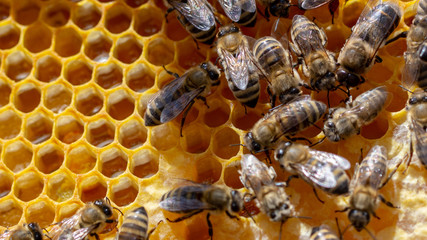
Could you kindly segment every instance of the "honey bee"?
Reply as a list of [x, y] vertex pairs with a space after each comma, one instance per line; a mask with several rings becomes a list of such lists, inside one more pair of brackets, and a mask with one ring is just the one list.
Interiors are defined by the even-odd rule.
[[238, 101], [244, 105], [252, 108], [256, 106], [260, 94], [259, 73], [256, 65], [257, 63], [249, 49], [248, 39], [241, 33], [240, 29], [234, 25], [230, 24], [219, 28], [217, 44], [217, 50], [220, 62], [223, 67], [229, 87]]
[[231, 0], [219, 0], [219, 2], [223, 9], [226, 15], [234, 22], [246, 27], [252, 27], [255, 25], [257, 17], [256, 4], [255, 0], [237, 0], [239, 1]]
[[375, 62], [379, 62], [383, 61], [377, 56], [378, 49], [382, 46], [386, 39], [394, 30], [399, 24], [402, 14], [398, 3], [392, 1], [382, 2], [377, 4], [378, 0], [370, 0], [359, 18], [356, 24], [352, 29], [352, 34], [346, 42], [339, 55], [338, 62], [340, 66], [337, 72], [338, 81], [347, 88], [355, 87], [363, 83], [366, 80], [360, 75], [367, 73], [371, 68]]
[[177, 18], [181, 24], [193, 38], [199, 42], [209, 45], [213, 43], [215, 39], [216, 29], [217, 29], [215, 16], [214, 14], [216, 11], [207, 0], [166, 0], [165, 5], [172, 7], [168, 10], [165, 17], [172, 11], [176, 9], [179, 13]]
[[264, 15], [268, 21], [270, 14], [275, 17], [283, 18], [287, 18], [289, 15], [289, 9], [291, 6], [291, 4], [289, 0], [258, 0], [258, 1], [261, 5], [265, 7]]
[[349, 189], [349, 179], [345, 171], [351, 167], [349, 161], [342, 157], [331, 153], [320, 151], [312, 149], [307, 146], [296, 143], [288, 142], [281, 142], [276, 149], [274, 156], [276, 160], [280, 163], [281, 168], [292, 174], [300, 177], [312, 186], [316, 187], [330, 194], [340, 195], [348, 193]]
[[326, 105], [321, 102], [312, 100], [304, 96], [300, 96], [288, 104], [284, 104], [276, 107], [268, 113], [254, 125], [250, 132], [247, 133], [244, 137], [244, 142], [249, 151], [257, 153], [256, 152], [266, 151], [275, 144], [277, 140], [283, 136], [291, 136], [308, 127], [316, 122], [322, 117], [326, 110]]
[[75, 214], [69, 218], [55, 224], [49, 232], [49, 235], [52, 240], [62, 239], [61, 240], [69, 239], [80, 240], [86, 239], [87, 236], [94, 236], [99, 240], [98, 234], [103, 233], [111, 229], [106, 229], [107, 223], [113, 223], [118, 221], [112, 218], [113, 216], [113, 209], [108, 198], [100, 199], [93, 202], [88, 203]]
[[149, 239], [150, 234], [156, 229], [154, 228], [147, 233], [148, 223], [148, 215], [144, 207], [139, 207], [127, 213], [124, 218], [123, 223], [120, 228], [117, 240], [144, 240]]
[[145, 126], [153, 126], [165, 123], [177, 117], [181, 112], [185, 110], [181, 123], [181, 137], [182, 135], [182, 128], [184, 124], [186, 115], [194, 103], [194, 98], [199, 98], [205, 100], [205, 96], [209, 94], [212, 86], [218, 86], [220, 83], [219, 79], [220, 75], [220, 72], [218, 68], [210, 62], [205, 62], [196, 67], [193, 67], [188, 70], [180, 77], [176, 74], [176, 79], [167, 85], [150, 99], [147, 105], [147, 109], [144, 116]]
[[374, 120], [383, 109], [388, 95], [386, 87], [382, 86], [362, 93], [354, 101], [347, 103], [347, 107], [342, 107], [331, 109], [329, 115], [329, 119], [324, 124], [324, 134], [329, 140], [335, 142], [346, 139], [352, 136], [360, 133], [361, 127], [370, 123]]
[[310, 79], [310, 86], [315, 90], [332, 90], [336, 88], [335, 84], [336, 80], [335, 70], [336, 68], [336, 61], [334, 55], [326, 49], [327, 39], [325, 32], [314, 23], [302, 15], [295, 15], [292, 20], [291, 37], [293, 44], [291, 43], [292, 50], [299, 56], [303, 58], [303, 74]]
[[370, 151], [360, 164], [356, 164], [355, 169], [355, 173], [350, 184], [350, 206], [335, 212], [344, 212], [348, 210], [348, 218], [351, 223], [349, 226], [344, 229], [342, 234], [344, 234], [347, 229], [352, 226], [359, 232], [364, 228], [374, 240], [375, 238], [370, 231], [365, 227], [370, 221], [370, 215], [371, 215], [379, 219], [375, 212], [379, 204], [379, 200], [386, 204], [388, 207], [397, 208], [392, 204], [385, 200], [383, 196], [377, 192], [382, 188], [388, 181], [396, 171], [392, 172], [387, 178], [387, 151], [385, 147], [376, 145]]
[[16, 227], [15, 229], [11, 230], [7, 230], [3, 233], [0, 236], [0, 240], [42, 240], [43, 238], [43, 234], [41, 229], [38, 224], [33, 222], [34, 223], [24, 224]]
[[282, 43], [272, 37], [267, 36], [259, 39], [254, 43], [253, 52], [256, 59], [271, 81], [268, 89], [272, 106], [274, 107], [276, 96], [282, 104], [287, 103], [302, 93], [301, 88], [302, 82], [298, 73], [292, 66], [292, 57], [290, 53], [287, 49], [288, 45], [282, 47]]
[[[225, 211], [229, 217], [238, 219], [238, 217], [230, 214], [240, 212], [243, 208], [243, 199], [238, 191], [227, 188], [229, 187], [203, 184], [192, 185], [179, 187], [170, 191], [162, 196], [159, 204], [162, 209], [172, 212], [186, 214], [174, 220], [166, 219], [170, 222], [180, 222], [206, 210], [221, 212]], [[210, 217], [210, 211], [207, 215], [207, 221], [209, 229], [209, 235], [212, 240], [213, 234], [212, 224], [209, 219]]]
[[320, 225], [322, 226], [314, 227], [313, 227], [311, 232], [309, 240], [340, 240], [340, 238], [333, 232], [331, 230], [327, 225]]
[[339, 6], [339, 0], [298, 0], [298, 7], [301, 9], [306, 10], [310, 10], [318, 8], [324, 5], [329, 3], [328, 9], [332, 17], [332, 24], [334, 24], [334, 13], [337, 9]]

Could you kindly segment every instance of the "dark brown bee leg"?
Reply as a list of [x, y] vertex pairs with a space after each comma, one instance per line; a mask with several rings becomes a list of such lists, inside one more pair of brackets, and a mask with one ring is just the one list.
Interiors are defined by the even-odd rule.
[[208, 213], [207, 216], [206, 220], [207, 218], [208, 229], [209, 235], [211, 240], [213, 239], [213, 231], [212, 222], [211, 224], [209, 217], [210, 219], [210, 213]]
[[207, 105], [207, 101], [206, 98], [202, 96], [199, 96], [196, 98], [202, 100], [207, 107], [208, 108], [210, 108], [208, 104]]
[[298, 140], [305, 141], [309, 143], [310, 146], [312, 143], [309, 139], [302, 137], [298, 137], [292, 138], [288, 136], [285, 137], [290, 141], [294, 142]]
[[97, 233], [91, 233], [90, 236], [94, 236], [96, 240], [100, 240], [100, 239]]
[[[349, 210], [351, 208], [347, 207], [341, 210], [335, 210], [336, 214], [338, 212], [345, 212]], [[344, 234], [344, 231], [343, 232]]]
[[227, 215], [229, 218], [234, 219], [240, 220], [238, 216], [235, 216], [231, 214], [227, 211], [225, 211]]
[[400, 161], [397, 165], [389, 175], [385, 181], [380, 185], [379, 189], [380, 189], [385, 186], [392, 177], [396, 172], [399, 167], [403, 161]]
[[332, 24], [334, 24], [334, 12], [338, 9], [339, 5], [339, 0], [334, 0], [330, 2], [328, 6], [329, 11], [332, 17], [332, 21], [331, 19]]
[[159, 224], [163, 222], [163, 220], [160, 220], [155, 227], [148, 232], [147, 237], [146, 239], [149, 240], [150, 235], [153, 233], [158, 226]]
[[386, 41], [385, 45], [389, 45], [388, 44], [393, 42], [399, 39], [400, 38], [406, 38], [408, 33], [408, 31], [403, 31], [405, 32], [402, 32], [395, 37], [390, 39]]
[[268, 10], [268, 7], [266, 7], [264, 13], [264, 17], [265, 17], [268, 22], [269, 20], [270, 14]]
[[297, 175], [290, 175], [286, 181], [285, 180], [286, 186], [289, 186], [290, 181], [294, 178], [299, 178], [299, 176]]
[[271, 107], [273, 108], [275, 107], [276, 95], [274, 95], [271, 91], [269, 85], [267, 88], [267, 92], [270, 98]]
[[179, 222], [189, 218], [193, 216], [202, 212], [204, 210], [202, 209], [198, 210], [197, 210], [190, 213], [186, 215], [180, 217], [174, 220], [169, 220], [171, 219], [166, 218], [167, 221], [175, 223], [175, 222]]
[[383, 197], [380, 193], [379, 197], [381, 201], [389, 207], [394, 208], [401, 208], [397, 206], [395, 206], [390, 202], [385, 199], [384, 196]]
[[381, 63], [383, 61], [382, 58], [377, 55], [375, 57], [375, 62], [377, 63]]
[[314, 187], [312, 188], [315, 195], [318, 201], [320, 201], [323, 205], [324, 203], [324, 201], [320, 199], [315, 188]]
[[170, 71], [166, 69], [166, 68], [164, 65], [162, 66], [167, 73], [175, 77], [175, 78], [179, 78], [180, 76], [176, 73]]
[[166, 11], [165, 15], [166, 23], [168, 23], [168, 16], [170, 13], [171, 12], [175, 10], [174, 8], [170, 8]]
[[180, 131], [180, 136], [183, 137], [182, 132], [186, 117], [188, 113], [192, 106], [195, 102], [193, 99], [188, 105], [183, 114], [183, 116], [181, 120]]
[[196, 39], [194, 38], [192, 38], [196, 45], [198, 51], [199, 49], [200, 51], [200, 48]]

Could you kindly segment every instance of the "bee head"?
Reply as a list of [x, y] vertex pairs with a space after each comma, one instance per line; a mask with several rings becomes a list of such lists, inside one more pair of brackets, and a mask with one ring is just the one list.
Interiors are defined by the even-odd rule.
[[239, 192], [235, 190], [232, 190], [231, 193], [231, 200], [230, 210], [233, 212], [240, 212], [243, 208], [243, 203], [242, 198]]
[[27, 226], [32, 235], [34, 240], [42, 240], [43, 238], [42, 232], [38, 224], [34, 222], [30, 223]]
[[335, 89], [336, 85], [335, 87], [336, 76], [335, 73], [328, 71], [325, 75], [316, 81], [315, 81], [313, 86], [315, 89], [324, 90], [328, 90]]
[[102, 211], [104, 215], [108, 218], [112, 216], [112, 209], [110, 205], [105, 202], [105, 200], [101, 199], [99, 199], [95, 201], [94, 204], [96, 206]]
[[293, 99], [297, 96], [301, 95], [301, 91], [300, 89], [296, 87], [293, 87], [284, 92], [279, 95], [279, 99], [281, 103], [285, 104], [292, 100]]
[[[220, 75], [220, 70], [215, 65], [210, 62], [205, 62], [200, 65], [200, 68], [204, 69], [208, 74], [209, 78], [214, 82], [215, 82], [219, 79]], [[218, 83], [219, 85], [219, 82]]]
[[253, 135], [252, 132], [249, 132], [245, 135], [244, 140], [245, 146], [247, 147], [249, 151], [254, 152], [256, 153], [261, 151], [262, 149], [261, 144], [259, 143], [255, 140]]
[[348, 217], [350, 221], [356, 230], [360, 232], [361, 230], [365, 228], [365, 227], [370, 221], [370, 214], [366, 211], [362, 211], [354, 209], [352, 210], [350, 210], [348, 214]]
[[289, 148], [292, 144], [292, 142], [283, 142], [279, 144], [279, 145], [276, 149], [274, 155], [275, 159], [278, 161], [282, 158], [283, 158], [285, 154]]
[[323, 130], [326, 137], [331, 141], [337, 142], [340, 141], [340, 137], [337, 131], [337, 128], [334, 122], [333, 123], [333, 119], [328, 119], [325, 123], [324, 125], [324, 129]]
[[220, 38], [228, 34], [237, 33], [241, 32], [240, 31], [240, 29], [233, 24], [229, 24], [231, 25], [227, 25], [220, 28], [217, 35], [217, 38]]
[[339, 69], [336, 74], [337, 76], [338, 81], [345, 86], [350, 87], [355, 87], [359, 85], [363, 81], [360, 76], [357, 75], [349, 72], [344, 69]]
[[269, 10], [272, 15], [276, 17], [280, 17], [287, 18], [289, 14], [289, 10], [290, 4], [289, 0], [275, 0], [270, 6]]

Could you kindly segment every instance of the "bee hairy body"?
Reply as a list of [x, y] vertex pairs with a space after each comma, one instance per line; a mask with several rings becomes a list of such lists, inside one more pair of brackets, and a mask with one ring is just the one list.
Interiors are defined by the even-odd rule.
[[133, 210], [125, 216], [122, 226], [121, 226], [119, 231], [118, 240], [147, 240], [148, 217], [147, 213], [144, 207], [140, 207]]
[[322, 225], [317, 227], [312, 228], [311, 234], [309, 240], [339, 240], [335, 233], [332, 232], [329, 228]]

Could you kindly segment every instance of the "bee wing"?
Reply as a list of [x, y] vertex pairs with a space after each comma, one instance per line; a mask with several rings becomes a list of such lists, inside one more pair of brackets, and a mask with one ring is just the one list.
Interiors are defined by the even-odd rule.
[[226, 14], [233, 22], [237, 22], [240, 20], [241, 12], [241, 8], [240, 4], [237, 3], [236, 0], [218, 0], [223, 9]]
[[244, 154], [241, 160], [241, 174], [244, 180], [246, 180], [241, 182], [246, 188], [251, 189], [255, 192], [259, 191], [262, 186], [273, 184], [275, 176], [271, 176], [268, 167], [264, 163], [260, 161], [254, 156], [250, 154]]
[[5, 240], [9, 239], [9, 238], [13, 232], [13, 230], [5, 230], [0, 236], [0, 240]]
[[173, 119], [179, 115], [188, 105], [195, 98], [202, 92], [203, 92], [204, 88], [199, 88], [182, 94], [180, 97], [166, 105], [163, 110], [160, 117], [160, 121], [163, 123], [167, 122]]
[[318, 164], [314, 165], [310, 164], [293, 164], [293, 168], [300, 174], [301, 174], [314, 183], [322, 187], [327, 188], [331, 188], [335, 187], [337, 183], [335, 177], [333, 173], [333, 170], [330, 164]]
[[72, 236], [73, 236], [73, 240], [82, 240], [86, 238], [91, 232], [94, 228], [92, 225], [91, 227], [76, 229], [78, 230], [73, 231]]
[[227, 65], [228, 75], [231, 80], [239, 89], [244, 90], [246, 89], [249, 79], [249, 68], [251, 63], [248, 58], [247, 53], [242, 45], [241, 45], [235, 58], [230, 52], [223, 50], [222, 51], [224, 58], [225, 65]]
[[338, 155], [332, 153], [320, 151], [312, 149], [309, 150], [309, 151], [312, 156], [319, 160], [323, 162], [326, 162], [338, 167], [344, 170], [348, 170], [351, 166], [350, 162], [346, 159]]
[[173, 196], [165, 199], [160, 202], [159, 205], [162, 209], [164, 209], [168, 211], [177, 212], [183, 211], [202, 210], [206, 210], [213, 209], [211, 208], [213, 207], [206, 203], [201, 201], [198, 199], [190, 199], [181, 197], [177, 197]]
[[67, 218], [58, 223], [53, 226], [49, 232], [49, 235], [52, 240], [57, 240], [64, 231], [68, 229], [73, 229], [78, 223], [81, 215], [80, 212], [78, 212], [69, 218]]
[[289, 42], [287, 32], [291, 25], [287, 22], [285, 22], [280, 18], [278, 18], [274, 23], [272, 26], [271, 32], [271, 36], [273, 37], [281, 43], [284, 49], [289, 50]]
[[330, 2], [332, 0], [298, 0], [298, 4], [299, 8], [306, 10], [314, 9], [324, 5]]
[[255, 12], [256, 10], [256, 4], [255, 0], [239, 0], [239, 4], [243, 10], [244, 10], [248, 12]]
[[415, 120], [413, 118], [412, 123], [413, 133], [415, 136], [416, 143], [415, 146], [415, 152], [416, 152], [419, 159], [425, 166], [427, 162], [427, 155], [422, 153], [426, 152], [421, 148], [426, 148], [427, 144], [427, 132], [425, 128], [419, 123]]
[[356, 163], [355, 165], [354, 172], [352, 176], [351, 180], [349, 184], [349, 192], [351, 193], [354, 189], [356, 185], [357, 181], [358, 183], [359, 173], [359, 167], [360, 167], [359, 163]]
[[205, 31], [209, 30], [215, 23], [215, 18], [212, 11], [212, 8], [209, 3], [204, 0], [189, 0], [185, 3], [178, 1], [170, 1], [170, 4], [175, 8], [193, 25], [200, 30]]
[[405, 64], [402, 75], [402, 85], [406, 88], [410, 90], [413, 86], [420, 73], [420, 66], [417, 54], [415, 53], [405, 53]]

